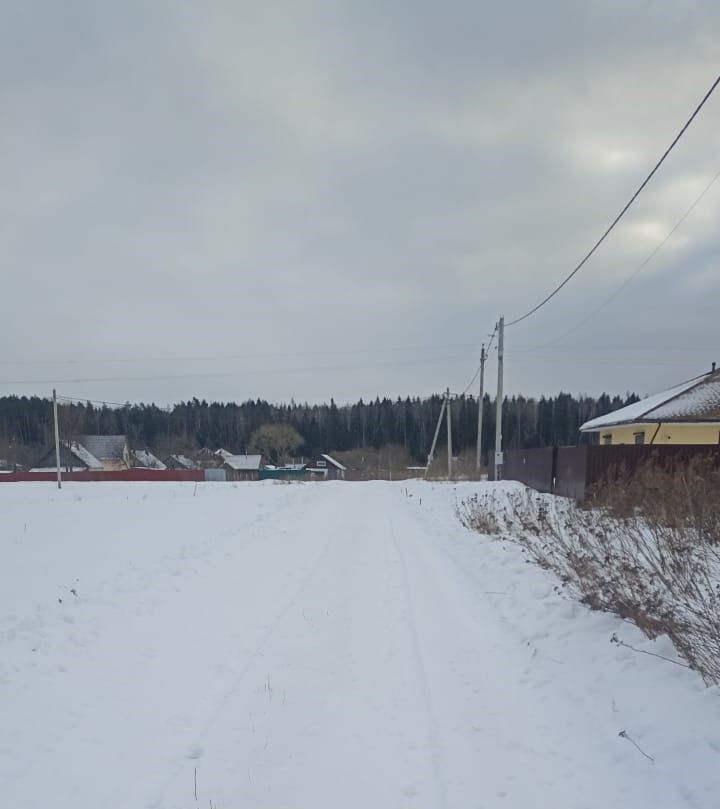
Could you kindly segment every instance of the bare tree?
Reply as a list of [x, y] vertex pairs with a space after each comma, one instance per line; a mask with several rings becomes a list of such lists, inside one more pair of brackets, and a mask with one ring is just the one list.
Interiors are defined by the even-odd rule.
[[290, 425], [282, 423], [275, 424], [265, 424], [256, 429], [250, 436], [249, 445], [251, 451], [257, 452], [271, 459], [277, 463], [294, 452], [303, 444], [304, 440], [298, 431]]

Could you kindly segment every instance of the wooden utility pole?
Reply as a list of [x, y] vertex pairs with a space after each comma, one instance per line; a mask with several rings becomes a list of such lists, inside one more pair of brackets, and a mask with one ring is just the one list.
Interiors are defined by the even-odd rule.
[[502, 415], [503, 393], [503, 367], [504, 345], [504, 316], [501, 316], [498, 325], [498, 363], [497, 386], [496, 411], [495, 455], [494, 472], [495, 470], [494, 480], [501, 480], [503, 460], [502, 445]]
[[484, 396], [484, 369], [486, 357], [484, 343], [481, 349], [480, 372], [478, 414], [477, 450], [476, 453], [476, 470], [479, 472], [481, 468], [482, 441], [482, 436]]
[[447, 436], [448, 468], [448, 481], [452, 480], [452, 436], [451, 413], [451, 408], [450, 391], [448, 387], [446, 394], [446, 403]]
[[59, 428], [58, 423], [58, 415], [56, 389], [53, 389], [53, 414], [54, 422], [55, 444], [56, 459], [57, 481], [58, 489], [62, 488], [60, 457]]

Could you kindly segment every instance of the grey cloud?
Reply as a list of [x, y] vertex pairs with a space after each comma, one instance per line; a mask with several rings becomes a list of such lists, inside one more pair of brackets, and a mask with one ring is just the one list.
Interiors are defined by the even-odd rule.
[[[519, 315], [567, 273], [619, 209], [713, 79], [720, 13], [710, 1], [629, 7], [624, 3], [435, 3], [109, 4], [76, 1], [69, 4], [2, 4], [0, 93], [5, 118], [0, 134], [0, 237], [4, 246], [6, 310], [0, 323], [5, 360], [228, 355], [261, 346], [273, 359], [175, 363], [77, 365], [77, 377], [148, 376], [148, 381], [70, 383], [71, 394], [170, 401], [180, 396], [336, 399], [424, 392], [464, 384], [474, 371], [478, 344], [499, 314]], [[531, 393], [562, 389], [652, 391], [708, 361], [715, 333], [716, 240], [717, 184], [679, 233], [627, 292], [568, 342], [586, 353], [574, 359], [560, 349], [508, 356], [508, 389]], [[576, 323], [634, 269], [719, 167], [714, 164], [720, 101], [714, 98], [624, 223], [575, 282], [534, 319], [508, 334], [508, 347], [545, 343]], [[13, 366], [12, 379], [67, 379], [66, 365]], [[621, 357], [606, 346], [610, 335], [615, 346], [651, 342], [656, 353]], [[0, 392], [47, 392], [46, 382], [35, 385], [4, 384]], [[401, 351], [402, 346], [459, 345], [449, 352]], [[326, 347], [347, 353], [336, 363], [311, 353]], [[181, 373], [207, 375], [188, 380], [151, 379]], [[688, 345], [666, 363], [665, 346]]]

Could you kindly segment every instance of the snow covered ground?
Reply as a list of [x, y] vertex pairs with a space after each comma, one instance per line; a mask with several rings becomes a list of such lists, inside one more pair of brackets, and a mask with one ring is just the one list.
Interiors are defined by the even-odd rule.
[[474, 492], [479, 484], [335, 483], [267, 484], [71, 483], [58, 493], [50, 484], [5, 484], [0, 487], [0, 788], [2, 805], [16, 809], [186, 809], [197, 806], [221, 809], [608, 809], [716, 809], [720, 803], [720, 695], [687, 669], [609, 643], [612, 633], [639, 648], [673, 654], [666, 642], [651, 643], [625, 622], [586, 610], [557, 592], [551, 575], [526, 563], [519, 547], [466, 532], [453, 516], [454, 499]]

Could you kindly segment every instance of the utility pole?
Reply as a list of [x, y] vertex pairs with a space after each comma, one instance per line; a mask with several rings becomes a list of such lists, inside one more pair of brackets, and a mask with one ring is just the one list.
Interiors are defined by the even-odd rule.
[[503, 365], [504, 343], [504, 316], [501, 316], [498, 323], [498, 362], [497, 385], [496, 412], [496, 419], [494, 479], [500, 480], [503, 463], [502, 442], [502, 415], [503, 393]]
[[447, 400], [444, 396], [434, 435], [429, 455], [428, 454], [427, 463], [425, 471], [425, 478], [434, 459], [434, 453], [438, 438], [441, 424], [447, 401]]
[[481, 468], [482, 439], [483, 411], [484, 387], [484, 369], [486, 357], [484, 343], [481, 349], [480, 372], [478, 411], [477, 453], [476, 454], [476, 470], [479, 472]]
[[59, 430], [58, 423], [58, 415], [56, 389], [53, 389], [53, 414], [54, 422], [55, 444], [56, 459], [57, 481], [58, 489], [62, 488], [60, 456]]
[[451, 414], [451, 408], [450, 391], [448, 387], [446, 394], [446, 398], [447, 404], [446, 409], [447, 431], [447, 437], [448, 467], [448, 481], [452, 480], [452, 437]]

